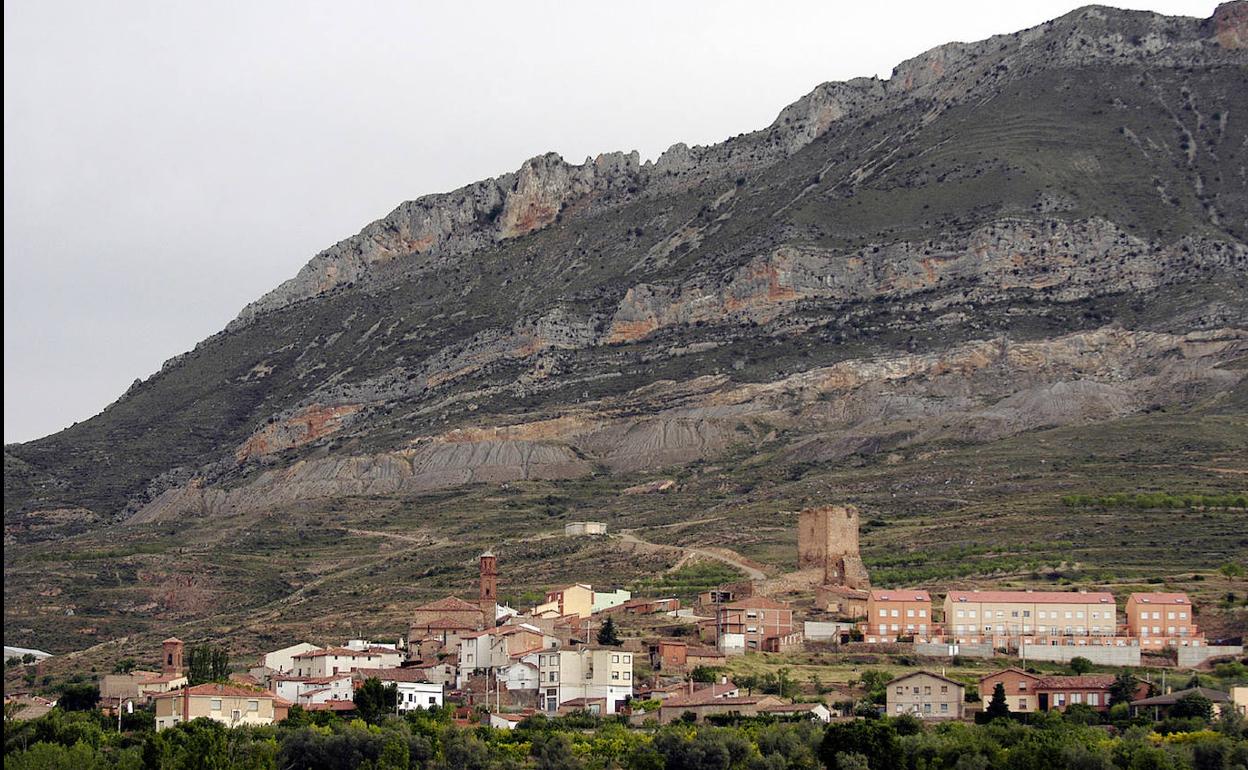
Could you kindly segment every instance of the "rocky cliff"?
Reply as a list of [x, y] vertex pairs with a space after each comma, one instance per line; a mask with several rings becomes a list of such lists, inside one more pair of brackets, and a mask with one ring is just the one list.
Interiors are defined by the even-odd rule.
[[782, 110], [771, 126], [709, 147], [674, 146], [653, 161], [616, 151], [573, 165], [553, 153], [529, 159], [514, 173], [411, 201], [313, 258], [296, 276], [246, 307], [229, 326], [134, 387], [96, 418], [46, 439], [6, 448], [6, 522], [45, 511], [86, 511], [81, 520], [151, 522], [187, 515], [209, 517], [357, 495], [409, 495], [467, 484], [628, 473], [705, 460], [738, 450], [763, 423], [785, 442], [780, 455], [796, 462], [833, 462], [857, 452], [947, 440], [983, 442], [1046, 426], [1083, 424], [1216, 399], [1239, 388], [1248, 316], [1248, 134], [1238, 106], [1248, 102], [1247, 6], [1237, 1], [1200, 20], [1090, 6], [1029, 30], [976, 42], [945, 45], [898, 65], [890, 78], [824, 84]]

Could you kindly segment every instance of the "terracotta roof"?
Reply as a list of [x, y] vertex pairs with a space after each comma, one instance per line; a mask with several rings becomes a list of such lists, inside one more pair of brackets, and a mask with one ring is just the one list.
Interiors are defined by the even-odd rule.
[[695, 657], [726, 657], [726, 654], [712, 647], [699, 646], [697, 647], [688, 647], [685, 655]]
[[427, 669], [412, 667], [405, 668], [357, 668], [354, 673], [356, 678], [377, 678], [383, 681], [406, 682], [427, 682]]
[[1038, 681], [1042, 677], [1030, 673], [1022, 669], [1015, 667], [1007, 667], [1007, 668], [982, 676], [979, 681], [982, 682], [986, 679], [1006, 673], [1010, 673], [1026, 677], [1034, 681]]
[[162, 641], [162, 644], [174, 643], [183, 644], [182, 640], [175, 637], [171, 637]]
[[848, 597], [866, 599], [870, 594], [864, 590], [851, 588], [846, 586], [832, 585], [824, 585], [819, 588], [825, 592]]
[[1231, 698], [1226, 692], [1200, 687], [1186, 689], [1131, 702], [1130, 706], [1163, 706], [1174, 705], [1177, 701], [1190, 694], [1200, 695], [1215, 703], [1225, 703], [1230, 702]]
[[764, 706], [760, 710], [768, 712], [803, 712], [810, 711], [819, 706], [824, 706], [826, 709], [826, 704], [815, 702], [807, 703], [784, 703]]
[[351, 700], [330, 700], [322, 703], [307, 704], [303, 706], [305, 711], [327, 711], [344, 712], [356, 710], [356, 704]]
[[900, 677], [891, 680], [886, 684], [892, 685], [920, 675], [925, 675], [962, 687], [966, 686], [962, 683], [947, 677], [924, 670], [910, 673]]
[[544, 651], [546, 648], [539, 646], [537, 647], [533, 647], [513, 653], [511, 653], [509, 657], [518, 659], [531, 654]]
[[415, 611], [469, 611], [480, 612], [480, 606], [466, 601], [454, 596], [449, 596], [421, 606], [417, 607]]
[[926, 590], [916, 589], [874, 589], [869, 592], [869, 596], [872, 600], [879, 601], [920, 601], [931, 602], [930, 594]]
[[475, 626], [465, 624], [447, 617], [442, 617], [429, 622], [430, 623], [417, 624], [415, 628], [446, 630], [475, 630]]
[[250, 688], [235, 684], [213, 683], [206, 683], [187, 688], [181, 688], [168, 692], [155, 695], [155, 699], [178, 697], [188, 694], [194, 697], [224, 696], [269, 699], [277, 699], [276, 695], [270, 691]]
[[1191, 605], [1191, 601], [1186, 593], [1132, 593], [1129, 597], [1129, 601], [1133, 600], [1138, 603], [1163, 604], [1184, 604]]
[[948, 591], [947, 600], [953, 602], [1035, 603], [1098, 604], [1115, 605], [1113, 594], [1105, 592], [1027, 591]]
[[792, 609], [788, 603], [780, 602], [764, 597], [749, 597], [730, 603], [721, 606], [725, 609]]
[[696, 692], [692, 695], [674, 696], [662, 701], [661, 708], [676, 708], [684, 706], [719, 705], [751, 705], [770, 700], [776, 700], [774, 696], [764, 695], [725, 697], [721, 696], [717, 697], [703, 692]]
[[155, 684], [166, 683], [186, 678], [185, 674], [158, 674], [160, 675], [142, 677], [139, 681], [142, 684]]
[[1116, 678], [1112, 675], [1092, 675], [1062, 676], [1043, 676], [1037, 685], [1038, 689], [1108, 689], [1114, 682]]

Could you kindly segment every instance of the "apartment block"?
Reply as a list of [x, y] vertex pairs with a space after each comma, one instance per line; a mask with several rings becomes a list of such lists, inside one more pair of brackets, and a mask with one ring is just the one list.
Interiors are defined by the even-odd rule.
[[979, 694], [986, 708], [991, 701], [997, 684], [1001, 684], [1004, 689], [1007, 704], [1011, 712], [1020, 713], [1032, 713], [1039, 710], [1039, 692], [1038, 687], [1042, 678], [1017, 668], [1009, 668], [981, 678], [979, 682]]
[[1129, 596], [1126, 607], [1126, 626], [1128, 635], [1137, 638], [1141, 648], [1157, 649], [1167, 647], [1192, 646], [1204, 646], [1204, 640], [1196, 625], [1194, 607], [1186, 593], [1134, 593]]
[[903, 637], [922, 642], [940, 634], [932, 619], [932, 602], [929, 592], [918, 589], [874, 589], [867, 594], [866, 619], [859, 626], [867, 643], [891, 642]]
[[794, 633], [793, 612], [789, 604], [759, 596], [744, 599], [719, 607], [715, 626], [716, 638], [720, 650], [724, 652], [756, 652], [764, 649], [764, 641], [774, 637], [788, 637]]
[[1098, 644], [1126, 644], [1125, 640], [1117, 636], [1116, 605], [1113, 595], [1107, 592], [1005, 591], [955, 591], [948, 591], [944, 604], [944, 630], [946, 640], [954, 643], [1017, 646], [1021, 644], [1077, 645]]
[[964, 687], [961, 683], [930, 672], [920, 671], [891, 680], [887, 687], [887, 712], [890, 717], [908, 714], [925, 719], [961, 719], [964, 712]]

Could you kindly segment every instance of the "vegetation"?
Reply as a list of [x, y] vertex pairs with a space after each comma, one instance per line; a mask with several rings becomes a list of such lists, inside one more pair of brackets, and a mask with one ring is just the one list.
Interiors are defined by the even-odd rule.
[[228, 653], [225, 649], [217, 645], [197, 645], [189, 648], [186, 654], [187, 675], [190, 686], [211, 682], [223, 682], [228, 680], [230, 670]]
[[[385, 695], [366, 719], [346, 720], [327, 711], [311, 714], [296, 707], [280, 726], [230, 728], [203, 718], [156, 733], [150, 713], [127, 722], [118, 734], [115, 722], [96, 711], [67, 712], [57, 708], [37, 720], [5, 720], [5, 770], [42, 770], [48, 768], [197, 768], [264, 770], [269, 768], [476, 769], [656, 770], [694, 768], [701, 770], [803, 770], [864, 768], [902, 770], [965, 770], [969, 768], [1093, 768], [1104, 770], [1148, 768], [1233, 770], [1248, 765], [1248, 738], [1243, 718], [1233, 714], [1212, 723], [1203, 706], [1155, 725], [1125, 715], [1125, 705], [1110, 713], [1116, 735], [1097, 727], [1101, 717], [1089, 708], [1031, 716], [1028, 725], [1008, 718], [977, 726], [963, 723], [926, 724], [913, 718], [873, 717], [829, 725], [743, 717], [721, 727], [681, 723], [632, 730], [617, 720], [583, 713], [554, 718], [538, 715], [524, 720], [514, 731], [455, 727], [450, 707], [395, 716]], [[383, 690], [375, 679], [365, 700]]]
[[618, 633], [614, 619], [608, 616], [598, 632], [596, 637], [599, 644], [609, 646], [616, 646], [622, 643]]
[[1248, 509], [1248, 492], [1217, 494], [1171, 494], [1159, 492], [1157, 493], [1118, 493], [1107, 495], [1096, 495], [1080, 494], [1066, 495], [1061, 498], [1062, 505], [1069, 507], [1085, 507], [1149, 509], [1164, 509], [1168, 510], [1222, 508]]

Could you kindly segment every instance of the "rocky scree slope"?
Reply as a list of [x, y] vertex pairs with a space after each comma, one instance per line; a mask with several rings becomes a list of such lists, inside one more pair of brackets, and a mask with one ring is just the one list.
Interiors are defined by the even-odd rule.
[[782, 111], [771, 127], [708, 147], [674, 146], [653, 162], [614, 152], [572, 166], [553, 153], [526, 161], [518, 172], [410, 202], [317, 256], [296, 276], [248, 307], [226, 328], [135, 386], [97, 417], [50, 437], [5, 449], [6, 525], [45, 511], [76, 511], [74, 521], [153, 520], [353, 494], [404, 494], [465, 483], [636, 471], [713, 456], [769, 430], [791, 437], [793, 457], [826, 461], [852, 453], [945, 438], [980, 441], [1040, 426], [1105, 419], [1166, 405], [1237, 398], [1248, 315], [1248, 134], [1238, 106], [1248, 102], [1248, 4], [1236, 1], [1203, 20], [1090, 7], [1019, 33], [940, 47], [898, 66], [890, 78], [824, 84]]

